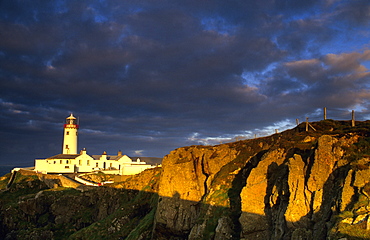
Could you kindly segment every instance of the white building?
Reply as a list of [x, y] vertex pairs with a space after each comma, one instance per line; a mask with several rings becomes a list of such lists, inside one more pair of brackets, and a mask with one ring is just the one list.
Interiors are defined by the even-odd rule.
[[66, 124], [64, 124], [64, 134], [62, 154], [60, 154], [44, 159], [35, 159], [35, 171], [43, 173], [86, 173], [96, 171], [102, 171], [106, 173], [124, 175], [133, 175], [141, 172], [146, 169], [155, 167], [139, 160], [139, 157], [136, 161], [132, 161], [132, 159], [126, 155], [122, 155], [120, 150], [116, 156], [107, 155], [105, 151], [102, 155], [91, 155], [87, 154], [86, 149], [81, 150], [79, 154], [77, 154], [78, 126], [75, 118], [72, 114], [66, 118]]

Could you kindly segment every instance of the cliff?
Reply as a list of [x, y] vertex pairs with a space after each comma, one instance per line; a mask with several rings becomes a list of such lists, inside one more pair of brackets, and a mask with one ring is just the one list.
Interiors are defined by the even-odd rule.
[[312, 124], [317, 131], [305, 131], [304, 124], [282, 133], [263, 138], [241, 141], [212, 147], [196, 146], [177, 149], [163, 159], [163, 172], [160, 180], [159, 199], [155, 221], [154, 236], [163, 240], [169, 235], [187, 239], [334, 239], [359, 236], [367, 240], [370, 236], [366, 229], [370, 227], [369, 211], [368, 211], [370, 148], [369, 128], [370, 122], [363, 122], [352, 128], [349, 122], [339, 122], [327, 120]]
[[174, 150], [163, 159], [162, 167], [147, 171], [106, 187], [92, 188], [75, 190], [58, 187], [54, 184], [54, 188], [50, 189], [39, 175], [27, 180], [17, 179], [10, 189], [0, 194], [0, 235], [7, 239], [35, 239], [41, 236], [45, 239], [189, 239], [315, 239], [370, 239], [370, 176], [370, 122], [356, 122], [356, 127], [351, 127], [350, 121], [338, 121], [327, 120], [310, 124], [317, 130], [305, 131], [304, 123], [293, 129], [267, 137], [246, 140], [214, 146], [190, 146]]

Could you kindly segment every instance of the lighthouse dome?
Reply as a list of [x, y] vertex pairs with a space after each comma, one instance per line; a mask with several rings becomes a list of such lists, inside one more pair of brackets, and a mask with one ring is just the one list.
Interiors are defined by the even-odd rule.
[[71, 115], [65, 119], [77, 119], [73, 116], [72, 112]]

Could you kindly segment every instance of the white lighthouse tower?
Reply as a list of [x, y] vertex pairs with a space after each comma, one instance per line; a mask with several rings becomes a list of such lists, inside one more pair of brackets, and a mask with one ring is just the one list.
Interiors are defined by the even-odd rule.
[[66, 122], [64, 125], [64, 133], [63, 146], [62, 153], [65, 154], [77, 154], [78, 129], [80, 127], [78, 126], [76, 118], [72, 115], [72, 112], [70, 116], [66, 118]]

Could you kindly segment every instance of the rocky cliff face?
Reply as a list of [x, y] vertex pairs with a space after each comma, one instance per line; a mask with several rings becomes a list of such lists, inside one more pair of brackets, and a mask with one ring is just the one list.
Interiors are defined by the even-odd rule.
[[329, 239], [352, 236], [354, 232], [361, 232], [362, 236], [370, 236], [366, 229], [366, 224], [360, 224], [369, 218], [368, 204], [370, 149], [368, 122], [350, 130], [348, 122], [323, 121], [315, 124], [316, 132], [305, 132], [304, 126], [268, 137], [210, 147], [196, 146], [177, 149], [163, 159], [163, 170], [160, 181], [159, 198], [155, 219], [154, 238], [163, 239], [174, 236], [180, 239]]
[[[370, 122], [358, 122], [355, 127], [350, 127], [350, 123], [327, 120], [311, 124], [318, 130], [306, 132], [303, 125], [287, 131], [267, 137], [247, 140], [215, 146], [193, 146], [176, 149], [163, 159], [162, 169], [158, 168], [128, 178], [123, 182], [102, 188], [84, 189], [80, 191], [73, 190], [49, 189], [43, 182], [36, 179], [32, 181], [19, 181], [7, 191], [0, 194], [0, 235], [12, 239], [34, 239], [41, 236], [45, 239], [141, 239], [220, 239], [287, 239], [291, 240], [306, 239], [370, 239], [370, 128]], [[18, 198], [15, 202], [9, 201], [10, 196]]]

